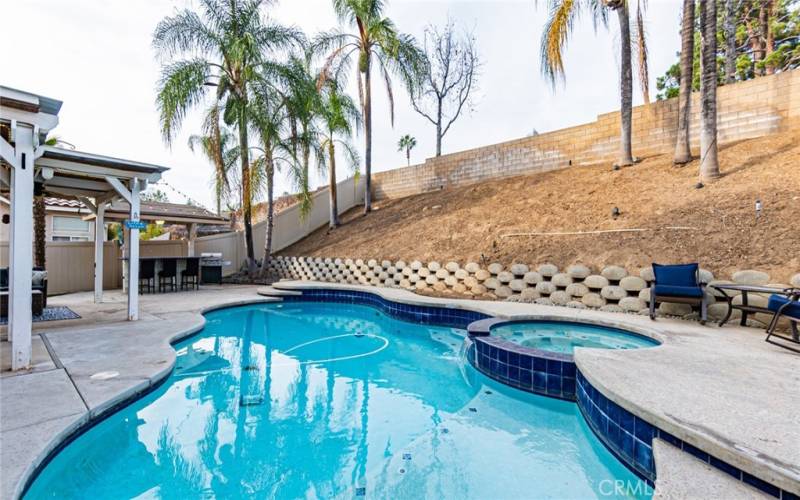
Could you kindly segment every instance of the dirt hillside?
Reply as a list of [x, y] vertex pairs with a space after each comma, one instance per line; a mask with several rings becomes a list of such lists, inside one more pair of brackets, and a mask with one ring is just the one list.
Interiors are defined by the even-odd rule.
[[[583, 167], [493, 181], [395, 200], [384, 200], [375, 204], [376, 211], [365, 218], [358, 207], [343, 216], [344, 224], [337, 230], [322, 229], [280, 253], [284, 255], [336, 257], [471, 261], [536, 264], [551, 262], [561, 267], [578, 262], [590, 265], [617, 264], [633, 269], [655, 262], [697, 261], [723, 279], [735, 270], [753, 268], [769, 272], [773, 282], [785, 282], [800, 269], [800, 129], [729, 145], [720, 151], [722, 177], [716, 182], [696, 189], [699, 161], [675, 168], [669, 155], [650, 157], [634, 166], [616, 171], [607, 166]], [[579, 232], [641, 228], [647, 231], [570, 235], [510, 235], [514, 233], [548, 232]], [[764, 204], [760, 219], [756, 220], [754, 208], [757, 198]], [[619, 208], [619, 217], [612, 217], [614, 207]]]

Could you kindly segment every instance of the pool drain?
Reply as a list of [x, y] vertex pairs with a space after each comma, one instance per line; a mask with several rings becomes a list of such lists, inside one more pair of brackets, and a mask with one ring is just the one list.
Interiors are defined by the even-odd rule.
[[256, 406], [262, 404], [264, 399], [261, 395], [246, 395], [245, 396], [241, 396], [240, 401], [240, 406], [244, 407], [251, 406]]

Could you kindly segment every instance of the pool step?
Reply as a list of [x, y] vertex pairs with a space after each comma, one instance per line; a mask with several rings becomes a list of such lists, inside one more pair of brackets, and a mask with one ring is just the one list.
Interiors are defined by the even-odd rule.
[[257, 289], [257, 293], [262, 296], [275, 297], [298, 296], [302, 295], [302, 292], [298, 291], [278, 289], [274, 288], [270, 286], [265, 286]]

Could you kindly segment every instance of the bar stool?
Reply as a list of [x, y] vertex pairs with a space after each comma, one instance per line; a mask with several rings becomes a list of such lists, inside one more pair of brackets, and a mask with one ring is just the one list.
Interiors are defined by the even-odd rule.
[[190, 285], [196, 289], [199, 289], [199, 258], [187, 258], [186, 263], [186, 267], [181, 274], [181, 278], [180, 289], [183, 290], [184, 288], [189, 289]]
[[155, 261], [148, 259], [146, 260], [140, 260], [139, 285], [139, 289], [142, 290], [143, 283], [147, 293], [155, 293]]
[[176, 291], [177, 269], [177, 259], [162, 259], [162, 270], [158, 271], [159, 285], [159, 292], [163, 291], [165, 283], [170, 287], [172, 291]]

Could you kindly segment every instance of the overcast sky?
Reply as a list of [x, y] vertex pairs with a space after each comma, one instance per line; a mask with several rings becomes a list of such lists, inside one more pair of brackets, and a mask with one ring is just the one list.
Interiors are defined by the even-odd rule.
[[[0, 0], [0, 27], [6, 40], [0, 84], [64, 100], [55, 134], [86, 151], [170, 166], [165, 181], [210, 208], [214, 199], [210, 188], [211, 168], [201, 156], [193, 154], [186, 146], [188, 135], [199, 132], [200, 113], [195, 113], [184, 122], [181, 134], [170, 149], [162, 143], [154, 100], [159, 67], [151, 47], [152, 31], [160, 19], [194, 3], [190, 0]], [[434, 1], [388, 0], [388, 13], [400, 30], [420, 38], [427, 23], [442, 25], [449, 16], [460, 25], [474, 30], [483, 66], [474, 112], [457, 120], [443, 141], [443, 154], [525, 136], [535, 129], [544, 132], [593, 120], [598, 114], [618, 109], [618, 46], [616, 16], [610, 18], [609, 29], [595, 33], [588, 18], [578, 19], [566, 55], [566, 84], [553, 90], [541, 75], [538, 57], [539, 42], [548, 0], [490, 1]], [[418, 145], [412, 153], [412, 164], [435, 154], [434, 128], [412, 109], [399, 84], [395, 88], [396, 121], [391, 128], [385, 91], [377, 84], [373, 91], [373, 169], [379, 171], [405, 166], [405, 158], [396, 148], [398, 137], [407, 133], [417, 137]], [[679, 0], [650, 0], [646, 18], [650, 52], [651, 95], [655, 96], [655, 78], [674, 62], [679, 45]], [[283, 24], [294, 24], [310, 34], [336, 26], [330, 0], [285, 0], [267, 10]], [[275, 193], [292, 190], [287, 180], [280, 178]], [[184, 198], [164, 187], [172, 201], [183, 202]], [[357, 137], [355, 141], [363, 155], [363, 137]], [[326, 181], [316, 174], [315, 185]], [[642, 102], [637, 93], [635, 103]]]

